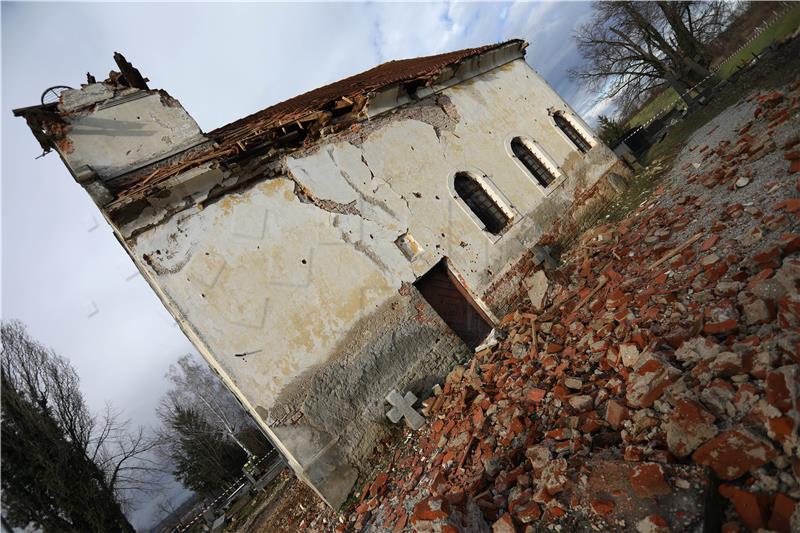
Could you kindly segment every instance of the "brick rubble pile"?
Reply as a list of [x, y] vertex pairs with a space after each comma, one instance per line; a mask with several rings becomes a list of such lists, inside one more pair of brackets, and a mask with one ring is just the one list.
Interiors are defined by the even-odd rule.
[[[800, 83], [785, 91], [754, 96], [739, 105], [740, 121], [725, 134], [725, 124], [704, 128], [701, 140], [686, 147], [675, 169], [676, 176], [627, 219], [590, 230], [562, 257], [565, 265], [555, 271], [537, 271], [528, 279], [529, 301], [498, 324], [500, 343], [476, 354], [468, 364], [455, 368], [423, 408], [429, 422], [377, 477], [365, 484], [350, 512], [327, 524], [336, 531], [453, 532], [613, 531], [666, 532], [721, 528], [725, 532], [800, 528], [800, 436], [800, 127]], [[308, 523], [309, 530], [322, 530], [321, 520]]]

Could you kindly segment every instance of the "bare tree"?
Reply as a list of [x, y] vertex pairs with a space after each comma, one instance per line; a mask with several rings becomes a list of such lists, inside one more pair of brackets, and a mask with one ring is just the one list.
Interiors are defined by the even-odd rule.
[[172, 473], [187, 487], [201, 494], [208, 495], [222, 488], [224, 484], [241, 475], [241, 468], [252, 455], [260, 455], [272, 450], [271, 445], [244, 408], [227, 388], [220, 379], [205, 363], [187, 354], [170, 367], [167, 377], [172, 383], [172, 387], [161, 401], [157, 413], [163, 424], [159, 432], [161, 440], [160, 452], [172, 469]]
[[585, 66], [570, 71], [572, 78], [586, 82], [607, 97], [618, 98], [623, 107], [641, 102], [656, 89], [671, 86], [690, 107], [697, 104], [688, 89], [710, 75], [711, 55], [707, 49], [707, 43], [723, 29], [730, 19], [731, 6], [726, 2], [719, 1], [701, 2], [616, 2], [600, 1], [593, 4], [593, 20], [578, 29], [574, 36], [580, 51], [586, 61]]
[[212, 372], [206, 363], [196, 360], [191, 354], [186, 354], [170, 367], [166, 378], [174, 384], [162, 401], [159, 409], [165, 413], [174, 413], [177, 407], [189, 407], [205, 419], [212, 430], [221, 434], [235, 442], [249, 457], [254, 453], [237, 437], [242, 430], [253, 425], [252, 420], [238, 401], [217, 375]]
[[[3, 347], [0, 365], [4, 388], [3, 431], [15, 432], [22, 438], [29, 438], [28, 448], [8, 449], [17, 455], [7, 455], [5, 442], [3, 471], [20, 473], [20, 479], [48, 480], [47, 491], [62, 486], [68, 492], [69, 480], [56, 480], [46, 460], [47, 456], [58, 458], [57, 450], [44, 450], [44, 454], [36, 455], [36, 446], [46, 446], [45, 440], [50, 439], [50, 446], [64, 448], [63, 457], [69, 457], [73, 465], [72, 472], [90, 479], [79, 479], [74, 482], [86, 482], [97, 489], [98, 498], [109, 509], [115, 505], [129, 505], [134, 494], [154, 489], [154, 474], [161, 472], [149, 453], [157, 443], [141, 427], [132, 433], [128, 430], [129, 422], [121, 419], [118, 412], [109, 406], [100, 416], [91, 414], [81, 394], [79, 377], [68, 361], [30, 337], [23, 324], [17, 321], [3, 322], [0, 329]], [[4, 476], [2, 486], [12, 492], [21, 488], [16, 486]], [[25, 464], [26, 454], [43, 458], [40, 463]], [[57, 501], [70, 502], [70, 493], [53, 495]], [[37, 468], [42, 471], [22, 472], [26, 468]], [[13, 464], [7, 464], [5, 458], [11, 458]], [[56, 475], [69, 475], [65, 470]]]

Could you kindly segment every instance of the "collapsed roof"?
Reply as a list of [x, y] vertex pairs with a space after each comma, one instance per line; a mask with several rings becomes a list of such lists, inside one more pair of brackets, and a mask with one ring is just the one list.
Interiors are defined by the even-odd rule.
[[[394, 102], [411, 101], [431, 94], [435, 86], [447, 85], [468, 78], [459, 68], [468, 60], [475, 58], [480, 63], [485, 55], [493, 67], [498, 59], [492, 56], [493, 51], [512, 51], [515, 57], [523, 57], [527, 42], [515, 39], [505, 42], [425, 57], [390, 61], [361, 73], [299, 95], [204, 134], [201, 143], [135, 169], [125, 175], [105, 180], [115, 203], [146, 194], [158, 184], [177, 174], [211, 161], [234, 165], [253, 157], [273, 154], [278, 151], [310, 144], [324, 136], [344, 130], [356, 122], [375, 115], [381, 111], [368, 109], [370, 101], [379, 93], [386, 91], [395, 95]], [[70, 150], [69, 133], [71, 115], [93, 110], [96, 103], [78, 110], [72, 105], [65, 105], [65, 96], [63, 92], [59, 102], [14, 110], [14, 115], [25, 117], [45, 151], [57, 146], [61, 152]], [[143, 91], [150, 94], [159, 94], [167, 106], [180, 105], [163, 91], [150, 90], [141, 76], [120, 54], [114, 54], [122, 73], [112, 72], [106, 81], [98, 83], [89, 75], [89, 84], [82, 87], [81, 93], [100, 85], [115, 99], [130, 98], [132, 92]]]

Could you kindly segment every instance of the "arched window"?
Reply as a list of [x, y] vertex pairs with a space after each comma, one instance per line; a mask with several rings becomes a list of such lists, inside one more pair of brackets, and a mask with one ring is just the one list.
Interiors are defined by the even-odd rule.
[[467, 172], [459, 172], [455, 174], [454, 183], [454, 187], [457, 194], [484, 225], [487, 231], [493, 234], [497, 235], [508, 225], [510, 218], [492, 197], [482, 184]]
[[589, 142], [566, 118], [561, 111], [554, 113], [553, 117], [556, 124], [566, 135], [571, 141], [581, 152], [586, 153], [592, 148]]
[[511, 142], [511, 148], [513, 153], [517, 158], [533, 176], [543, 188], [547, 188], [556, 178], [552, 172], [547, 168], [542, 160], [524, 143], [520, 137], [515, 137]]

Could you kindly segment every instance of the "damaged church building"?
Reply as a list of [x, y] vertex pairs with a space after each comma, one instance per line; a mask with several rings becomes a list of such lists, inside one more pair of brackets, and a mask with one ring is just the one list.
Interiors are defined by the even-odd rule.
[[526, 42], [514, 41], [426, 57], [387, 62], [367, 71], [298, 96], [204, 134], [179, 102], [162, 90], [151, 89], [146, 78], [119, 54], [109, 79], [61, 91], [58, 100], [14, 111], [26, 120], [45, 151], [55, 149], [76, 180], [92, 197], [135, 264], [192, 343], [282, 452], [297, 475], [334, 508], [343, 504], [376, 441], [389, 432], [387, 396], [392, 390], [428, 398], [431, 388], [482, 344], [509, 309], [526, 297], [525, 279], [536, 267], [535, 246], [546, 232], [575, 226], [593, 202], [605, 201], [624, 184], [625, 167], [580, 118], [525, 61]]

